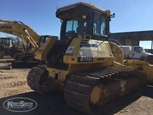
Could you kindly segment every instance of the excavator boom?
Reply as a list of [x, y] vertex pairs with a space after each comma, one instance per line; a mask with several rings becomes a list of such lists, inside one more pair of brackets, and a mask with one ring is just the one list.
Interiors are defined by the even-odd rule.
[[34, 48], [38, 48], [39, 47], [38, 45], [40, 37], [35, 31], [28, 26], [23, 23], [24, 22], [18, 21], [4, 20], [0, 19], [0, 32], [6, 33], [18, 36], [19, 37], [24, 41], [24, 42], [29, 43], [29, 41]]
[[[39, 35], [32, 29], [28, 26], [22, 22], [20, 21], [4, 20], [0, 19], [0, 32], [1, 32], [14, 35], [20, 37], [22, 40], [24, 47], [23, 51], [22, 51], [23, 53], [20, 52], [18, 48], [14, 47], [9, 48], [9, 50], [7, 50], [9, 55], [15, 59], [16, 60], [12, 62], [12, 67], [19, 68], [24, 68], [22, 67], [30, 68], [39, 64], [42, 64], [42, 61], [38, 60], [34, 58], [34, 53], [38, 50], [41, 45], [45, 43], [48, 39], [57, 39], [57, 36], [45, 35]], [[0, 48], [0, 54], [2, 54], [5, 48]], [[46, 48], [47, 51], [43, 54], [44, 56], [48, 50], [47, 48]], [[42, 57], [45, 59], [45, 57], [43, 56], [39, 56]], [[4, 57], [2, 56], [0, 56], [0, 57]]]

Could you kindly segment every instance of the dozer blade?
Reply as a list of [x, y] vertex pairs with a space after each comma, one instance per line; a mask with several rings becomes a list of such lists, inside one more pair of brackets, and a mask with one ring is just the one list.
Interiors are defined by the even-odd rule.
[[129, 68], [122, 66], [118, 66], [120, 67], [110, 67], [105, 69], [99, 68], [90, 72], [81, 72], [71, 75], [67, 80], [64, 89], [64, 97], [68, 105], [72, 106], [78, 110], [88, 114], [95, 114], [95, 115], [99, 114], [101, 115], [103, 113], [97, 113], [96, 109], [94, 108], [100, 107], [100, 106], [105, 104], [118, 97], [125, 96], [123, 95], [129, 94], [134, 91], [142, 91], [146, 84], [147, 83], [146, 74], [142, 72], [135, 69]]
[[31, 68], [36, 66], [40, 64], [40, 62], [38, 61], [13, 61], [12, 64], [12, 68]]

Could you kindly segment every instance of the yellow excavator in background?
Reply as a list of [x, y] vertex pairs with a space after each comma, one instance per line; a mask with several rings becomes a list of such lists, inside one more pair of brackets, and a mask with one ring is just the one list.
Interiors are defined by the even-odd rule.
[[[24, 24], [24, 23], [20, 21], [4, 20], [0, 19], [0, 32], [1, 32], [14, 35], [20, 37], [22, 40], [24, 47], [23, 52], [25, 53], [18, 52], [18, 51], [17, 47], [11, 47], [9, 50], [9, 54], [16, 60], [14, 64], [13, 62], [13, 65], [23, 65], [27, 64], [28, 61], [35, 61], [37, 63], [36, 61], [40, 62], [34, 58], [34, 52], [44, 43], [49, 39], [52, 38], [57, 38], [56, 36], [44, 35], [41, 36], [39, 35], [32, 29], [28, 26]], [[21, 64], [22, 63], [24, 64]]]
[[[65, 99], [67, 104], [85, 113], [90, 114], [102, 114], [97, 112], [96, 108], [108, 102], [113, 99], [127, 94], [133, 91], [142, 90], [146, 85], [146, 74], [136, 69], [127, 67], [123, 65], [124, 56], [122, 50], [114, 43], [109, 41], [108, 37], [109, 33], [109, 23], [112, 16], [109, 10], [103, 10], [95, 5], [82, 2], [77, 3], [73, 4], [57, 9], [56, 16], [62, 21], [61, 28], [61, 32], [60, 39], [54, 38], [50, 39], [43, 44], [35, 53], [35, 58], [42, 61], [46, 61], [46, 65], [39, 65], [31, 69], [27, 77], [27, 81], [29, 86], [34, 90], [38, 92], [45, 92], [53, 90], [63, 90]], [[116, 49], [115, 52], [112, 53], [112, 49]]]

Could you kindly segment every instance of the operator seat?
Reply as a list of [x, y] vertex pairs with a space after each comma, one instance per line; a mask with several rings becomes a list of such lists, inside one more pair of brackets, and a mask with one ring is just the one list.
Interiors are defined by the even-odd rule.
[[88, 27], [84, 26], [84, 22], [83, 21], [79, 21], [78, 23], [77, 32], [78, 35], [82, 35], [86, 34], [87, 28]]

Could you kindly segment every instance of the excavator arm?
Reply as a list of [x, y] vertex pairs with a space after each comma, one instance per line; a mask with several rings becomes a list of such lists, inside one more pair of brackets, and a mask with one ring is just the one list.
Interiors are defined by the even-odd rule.
[[35, 31], [28, 26], [23, 23], [24, 22], [18, 21], [4, 20], [0, 19], [0, 32], [1, 32], [14, 35], [20, 37], [23, 41], [24, 45], [26, 45], [30, 42], [33, 47], [37, 49], [39, 47], [38, 45], [40, 37]]

